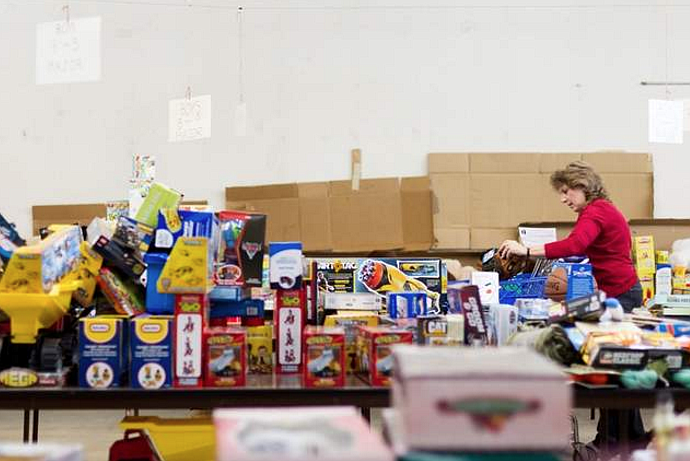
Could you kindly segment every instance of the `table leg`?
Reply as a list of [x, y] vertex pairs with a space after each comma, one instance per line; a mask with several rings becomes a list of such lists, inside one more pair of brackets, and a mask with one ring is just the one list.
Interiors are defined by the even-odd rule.
[[38, 442], [39, 422], [39, 409], [34, 409], [33, 412], [33, 419], [32, 436], [32, 440], [33, 444]]
[[363, 418], [370, 424], [371, 422], [371, 408], [365, 407], [361, 407], [363, 408], [360, 408]]
[[600, 408], [599, 410], [601, 426], [601, 430], [603, 439], [603, 443], [600, 449], [607, 455], [610, 450], [610, 443], [608, 435], [609, 433], [609, 410], [605, 408]]
[[29, 442], [30, 420], [30, 410], [26, 409], [24, 411], [23, 432], [23, 440], [24, 444]]
[[631, 410], [617, 410], [618, 414], [618, 421], [619, 425], [618, 432], [618, 441], [621, 455], [621, 459], [627, 459], [629, 451], [629, 423], [631, 416]]

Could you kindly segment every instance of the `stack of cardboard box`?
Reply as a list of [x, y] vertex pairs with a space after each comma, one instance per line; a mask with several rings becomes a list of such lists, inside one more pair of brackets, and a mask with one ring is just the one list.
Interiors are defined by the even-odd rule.
[[479, 153], [429, 154], [428, 164], [434, 199], [434, 223], [435, 249], [487, 249], [506, 239], [515, 239], [518, 223], [526, 222], [574, 221], [576, 217], [569, 209], [560, 203], [559, 198], [550, 185], [550, 175], [575, 160], [583, 160], [591, 164], [602, 177], [612, 199], [628, 218], [651, 218], [653, 207], [653, 179], [651, 155], [613, 152], [592, 153]]

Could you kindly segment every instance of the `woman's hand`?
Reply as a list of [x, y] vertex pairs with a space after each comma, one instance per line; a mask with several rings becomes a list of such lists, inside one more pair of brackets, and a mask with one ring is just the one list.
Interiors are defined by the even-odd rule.
[[511, 256], [527, 256], [527, 248], [523, 245], [516, 241], [512, 240], [506, 240], [500, 245], [498, 252], [499, 256], [503, 259], [506, 259]]

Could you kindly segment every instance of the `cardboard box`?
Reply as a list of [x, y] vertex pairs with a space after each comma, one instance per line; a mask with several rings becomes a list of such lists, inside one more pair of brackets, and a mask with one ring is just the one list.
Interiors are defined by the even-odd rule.
[[325, 319], [324, 326], [329, 327], [343, 327], [345, 335], [345, 368], [347, 373], [353, 373], [358, 369], [357, 354], [357, 338], [358, 326], [378, 326], [379, 318], [377, 313], [356, 311], [339, 311], [337, 314], [327, 315]]
[[636, 219], [629, 222], [633, 236], [654, 235], [655, 247], [660, 250], [671, 250], [673, 242], [677, 240], [690, 238], [690, 219]]
[[497, 228], [515, 227], [517, 223], [527, 220], [541, 221], [543, 198], [548, 191], [544, 191], [540, 186], [540, 175], [536, 173], [526, 174], [476, 174], [470, 175], [470, 220], [472, 227]]
[[627, 219], [638, 219], [653, 218], [653, 213], [654, 194], [653, 189], [653, 174], [649, 173], [636, 173], [632, 174], [612, 173], [602, 173], [601, 176], [610, 198], [613, 203], [618, 207]]
[[97, 203], [93, 204], [57, 205], [40, 205], [32, 207], [33, 234], [38, 235], [40, 229], [48, 226], [52, 224], [77, 224], [81, 226], [86, 226], [92, 221], [94, 217], [105, 217], [106, 213], [106, 205], [102, 203]]
[[130, 322], [131, 359], [130, 370], [130, 382], [132, 388], [155, 389], [172, 387], [173, 367], [173, 341], [172, 337], [173, 323], [173, 316], [157, 316], [143, 315], [133, 318]]
[[374, 249], [385, 250], [399, 249], [404, 247], [402, 221], [402, 206], [399, 189], [399, 182], [397, 178], [361, 180], [359, 191], [352, 190], [352, 181], [336, 181], [330, 183], [331, 227], [334, 251], [365, 251]]
[[551, 187], [550, 179], [551, 173], [542, 173], [540, 176], [540, 188], [543, 192], [541, 216], [540, 221], [558, 221], [575, 222], [577, 218], [577, 214], [561, 202], [560, 194]]
[[393, 375], [393, 363], [392, 346], [396, 344], [413, 343], [413, 332], [380, 326], [376, 327], [359, 326], [357, 336], [358, 373], [372, 386], [389, 386]]
[[536, 173], [540, 171], [541, 154], [537, 153], [469, 153], [470, 173], [487, 173], [491, 174], [508, 173]]
[[305, 248], [310, 251], [323, 251], [332, 249], [331, 232], [330, 209], [328, 198], [329, 187], [327, 182], [316, 182], [312, 183], [298, 183], [300, 220], [300, 232], [301, 240]]
[[433, 248], [436, 249], [467, 249], [471, 247], [470, 242], [470, 229], [468, 225], [467, 227], [449, 228], [434, 228], [434, 239], [435, 237]]
[[274, 313], [276, 333], [276, 374], [298, 374], [302, 372], [303, 363], [302, 350], [302, 334], [306, 322], [305, 293], [304, 288], [292, 290], [276, 290], [276, 309]]
[[566, 382], [559, 367], [534, 351], [517, 348], [432, 348], [420, 346], [397, 346], [394, 350], [396, 365], [392, 393], [393, 407], [398, 411], [404, 439], [411, 450], [426, 451], [560, 451], [566, 447], [570, 430], [571, 388]]
[[203, 332], [208, 324], [210, 303], [206, 294], [176, 294], [174, 323], [175, 335], [175, 366], [174, 387], [191, 388], [202, 387], [204, 378], [203, 353]]
[[469, 153], [430, 153], [428, 156], [428, 173], [433, 174], [438, 173], [442, 174], [453, 173], [466, 173], [470, 171], [469, 160]]
[[400, 190], [402, 205], [402, 221], [404, 249], [409, 251], [424, 250], [428, 250], [433, 242], [432, 199], [430, 179], [427, 177], [411, 177], [400, 179]]
[[541, 153], [539, 173], [548, 173], [547, 177], [550, 177], [551, 173], [565, 168], [568, 164], [582, 159], [582, 153]]
[[247, 348], [248, 372], [258, 374], [271, 374], [273, 370], [273, 327], [270, 325], [264, 325], [262, 326], [254, 326], [246, 328], [247, 336]]
[[633, 153], [618, 151], [600, 151], [602, 152], [586, 153], [582, 153], [582, 160], [590, 164], [599, 173], [653, 173], [653, 163], [651, 154], [647, 153]]
[[460, 226], [468, 226], [470, 223], [470, 175], [466, 173], [452, 173], [450, 174], [432, 174], [430, 177], [433, 194], [433, 203], [432, 207], [434, 228], [448, 228]]
[[644, 236], [634, 236], [632, 243], [632, 250], [635, 267], [638, 276], [649, 276], [653, 277], [656, 271], [654, 237], [650, 235]]
[[470, 234], [470, 248], [478, 250], [486, 250], [494, 247], [498, 247], [505, 240], [518, 240], [517, 228], [472, 228]]

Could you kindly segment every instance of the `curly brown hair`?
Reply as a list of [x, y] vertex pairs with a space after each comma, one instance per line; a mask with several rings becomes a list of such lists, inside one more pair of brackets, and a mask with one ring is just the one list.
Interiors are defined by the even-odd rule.
[[571, 189], [579, 188], [583, 190], [587, 203], [599, 198], [609, 200], [609, 196], [601, 178], [594, 170], [591, 165], [583, 161], [576, 161], [567, 165], [565, 169], [555, 171], [550, 178], [550, 182], [555, 191], [559, 191], [564, 185]]

